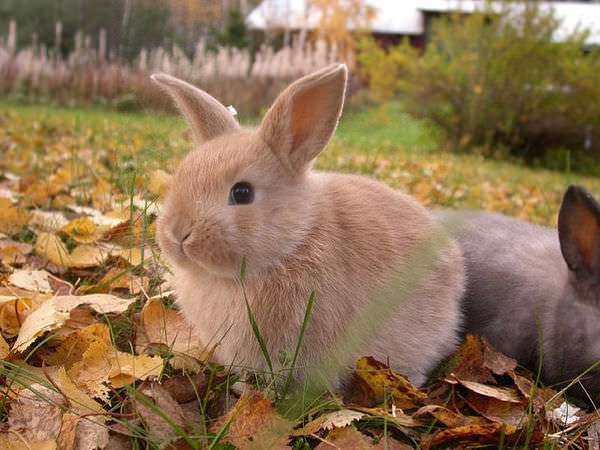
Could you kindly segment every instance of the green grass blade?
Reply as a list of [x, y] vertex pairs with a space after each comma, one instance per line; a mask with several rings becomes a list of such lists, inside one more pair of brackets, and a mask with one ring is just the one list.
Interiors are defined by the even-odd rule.
[[309, 297], [307, 304], [303, 321], [299, 335], [291, 364], [286, 382], [284, 386], [282, 396], [285, 397], [286, 396], [293, 379], [293, 373], [295, 369], [297, 360], [306, 329], [311, 316], [314, 303], [316, 298], [315, 291], [312, 291]]

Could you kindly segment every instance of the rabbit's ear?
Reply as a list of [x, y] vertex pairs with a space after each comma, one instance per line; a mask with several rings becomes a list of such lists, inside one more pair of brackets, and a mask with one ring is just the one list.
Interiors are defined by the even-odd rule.
[[583, 277], [587, 278], [592, 277], [600, 280], [600, 205], [584, 188], [571, 185], [564, 196], [559, 215], [558, 226], [559, 236], [562, 254], [569, 268], [575, 273], [578, 278]]
[[260, 132], [265, 142], [287, 168], [295, 172], [300, 171], [324, 149], [334, 132], [340, 117], [343, 106], [347, 79], [347, 67], [342, 64], [334, 64], [296, 81], [281, 93], [267, 113], [260, 127]]
[[240, 128], [239, 125], [229, 110], [213, 97], [205, 92], [186, 82], [166, 74], [152, 74], [151, 79], [165, 90], [174, 100], [177, 106], [189, 124], [193, 137], [194, 143], [198, 145], [206, 141]]

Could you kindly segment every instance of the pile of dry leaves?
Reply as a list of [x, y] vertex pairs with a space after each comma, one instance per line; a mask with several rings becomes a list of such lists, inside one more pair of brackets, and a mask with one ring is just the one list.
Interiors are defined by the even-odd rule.
[[358, 360], [351, 387], [343, 398], [329, 393], [317, 404], [304, 405], [292, 414], [283, 406], [289, 399], [272, 389], [261, 391], [239, 381], [237, 376], [209, 363], [210, 356], [172, 304], [168, 275], [154, 244], [155, 202], [163, 193], [169, 177], [162, 169], [139, 174], [118, 162], [115, 154], [101, 148], [91, 150], [85, 145], [94, 139], [42, 129], [25, 136], [0, 127], [0, 384], [0, 449], [27, 449], [232, 448], [245, 449], [397, 449], [476, 445], [533, 447], [546, 442], [561, 447], [583, 448], [597, 444], [597, 415], [578, 410], [555, 391], [539, 387], [508, 358], [471, 336], [427, 392], [416, 389], [403, 377], [369, 357]]

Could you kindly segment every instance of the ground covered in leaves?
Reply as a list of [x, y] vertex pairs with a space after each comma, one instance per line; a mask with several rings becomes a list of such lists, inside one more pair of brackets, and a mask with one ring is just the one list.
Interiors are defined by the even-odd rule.
[[[352, 387], [345, 395], [304, 396], [300, 406], [275, 386], [249, 380], [242, 384], [237, 374], [210, 363], [210, 350], [202, 347], [173, 305], [168, 269], [163, 265], [154, 241], [156, 212], [174, 164], [187, 147], [183, 126], [173, 118], [118, 115], [97, 111], [83, 113], [48, 109], [1, 107], [0, 112], [0, 374], [0, 449], [121, 449], [142, 448], [335, 449], [391, 449], [469, 446], [514, 447], [538, 446], [584, 448], [598, 443], [598, 415], [571, 406], [560, 392], [537, 385], [534, 377], [478, 339], [471, 336], [426, 390], [416, 390], [406, 379], [368, 356], [357, 361]], [[429, 205], [471, 206], [499, 210], [551, 225], [562, 191], [572, 176], [534, 171], [412, 148], [417, 142], [404, 142], [394, 153], [389, 137], [375, 130], [369, 140], [351, 139], [357, 132], [351, 118], [319, 164], [323, 167], [369, 173], [410, 192]], [[598, 179], [581, 180], [594, 192], [600, 188]]]

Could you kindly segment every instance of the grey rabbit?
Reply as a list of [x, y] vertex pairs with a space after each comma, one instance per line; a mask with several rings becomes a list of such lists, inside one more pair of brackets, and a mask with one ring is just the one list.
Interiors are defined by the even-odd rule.
[[[536, 372], [541, 362], [541, 375], [545, 383], [562, 387], [600, 360], [600, 205], [583, 187], [570, 186], [564, 195], [558, 218], [558, 230], [537, 226], [498, 214], [473, 212], [438, 212], [437, 217], [444, 221], [450, 219], [465, 256], [467, 283], [464, 305], [466, 317], [465, 332], [483, 336], [500, 351], [516, 359], [522, 365]], [[571, 392], [588, 401], [600, 395], [600, 372], [588, 372]]]

